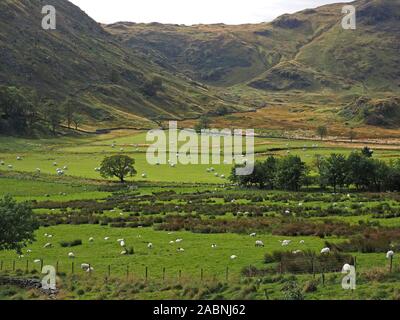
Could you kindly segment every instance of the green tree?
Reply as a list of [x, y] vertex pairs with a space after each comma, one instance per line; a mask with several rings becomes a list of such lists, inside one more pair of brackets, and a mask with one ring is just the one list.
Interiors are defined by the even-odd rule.
[[322, 141], [328, 134], [328, 130], [326, 126], [319, 126], [318, 128], [317, 126], [316, 132], [321, 139]]
[[125, 155], [113, 155], [115, 156], [106, 157], [102, 162], [100, 168], [100, 172], [101, 176], [105, 178], [112, 177], [117, 177], [121, 183], [125, 183], [125, 177], [130, 176], [136, 175], [136, 171], [133, 165], [135, 164], [135, 160]]
[[323, 160], [319, 169], [320, 178], [320, 182], [322, 186], [329, 185], [333, 187], [336, 194], [337, 187], [342, 188], [345, 184], [348, 176], [348, 172], [347, 161], [344, 155], [340, 154], [331, 154], [329, 157]]
[[294, 191], [298, 191], [302, 186], [307, 173], [307, 168], [305, 164], [300, 157], [291, 155], [283, 158], [278, 161], [275, 180], [278, 187], [282, 189]]
[[67, 98], [64, 102], [61, 107], [62, 111], [67, 123], [67, 127], [70, 128], [75, 116], [75, 114], [77, 111], [77, 103], [75, 99], [71, 98]]
[[210, 118], [204, 115], [200, 117], [198, 122], [195, 126], [195, 131], [199, 132], [204, 129], [209, 129], [211, 124], [211, 122]]
[[0, 250], [15, 250], [20, 254], [23, 247], [35, 240], [34, 232], [39, 226], [31, 207], [26, 203], [17, 203], [11, 196], [7, 195], [4, 198], [0, 199]]

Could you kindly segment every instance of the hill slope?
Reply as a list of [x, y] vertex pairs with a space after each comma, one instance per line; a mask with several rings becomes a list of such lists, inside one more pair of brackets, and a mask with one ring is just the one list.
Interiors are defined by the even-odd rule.
[[[67, 96], [77, 96], [82, 114], [97, 127], [111, 127], [117, 125], [146, 125], [149, 119], [159, 117], [172, 118], [195, 117], [220, 105], [231, 107], [206, 87], [178, 74], [174, 74], [153, 63], [143, 54], [127, 50], [98, 24], [77, 7], [67, 0], [50, 0], [45, 2], [38, 0], [1, 0], [0, 5], [0, 84], [13, 86], [34, 88], [43, 97], [50, 97], [61, 103]], [[46, 31], [41, 28], [42, 15], [41, 10], [44, 4], [54, 5], [57, 11], [57, 30]], [[162, 86], [156, 93], [148, 88], [154, 78], [162, 81]]]
[[357, 10], [357, 30], [344, 30], [341, 26], [343, 4], [335, 4], [304, 10], [295, 14], [281, 16], [272, 22], [253, 25], [228, 26], [224, 25], [203, 25], [187, 26], [150, 24], [118, 23], [106, 26], [106, 30], [115, 35], [127, 45], [150, 56], [161, 65], [180, 70], [200, 81], [219, 86], [228, 86], [246, 83], [253, 87], [269, 91], [299, 89], [317, 91], [322, 89], [345, 90], [352, 88], [376, 90], [398, 90], [400, 85], [400, 73], [398, 67], [400, 60], [400, 0], [358, 0], [353, 3]]

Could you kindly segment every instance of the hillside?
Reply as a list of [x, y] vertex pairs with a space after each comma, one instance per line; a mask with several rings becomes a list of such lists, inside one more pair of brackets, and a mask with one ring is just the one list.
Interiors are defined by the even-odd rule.
[[357, 10], [357, 30], [344, 30], [341, 26], [343, 4], [334, 4], [306, 10], [291, 15], [287, 14], [279, 17], [272, 22], [253, 25], [228, 26], [223, 24], [186, 26], [175, 25], [118, 23], [109, 25], [105, 28], [130, 47], [149, 55], [160, 65], [180, 70], [200, 81], [219, 86], [228, 86], [246, 83], [256, 88], [272, 91], [298, 89], [318, 91], [322, 89], [343, 90], [357, 89], [384, 90], [398, 90], [400, 85], [400, 74], [397, 67], [400, 61], [400, 0], [358, 0], [353, 3]]
[[[220, 105], [230, 107], [230, 104], [217, 97], [212, 90], [181, 75], [172, 73], [153, 63], [145, 55], [127, 50], [98, 24], [77, 7], [67, 0], [52, 0], [45, 3], [53, 5], [57, 8], [57, 30], [46, 31], [41, 28], [42, 15], [40, 11], [45, 2], [38, 0], [2, 0], [0, 4], [0, 85], [4, 85], [35, 89], [40, 97], [51, 98], [60, 103], [68, 96], [75, 97], [79, 104], [79, 109], [88, 124], [94, 127], [108, 127], [125, 125], [134, 126], [155, 126], [147, 120], [160, 117], [169, 118], [196, 117]], [[150, 86], [155, 78], [162, 85], [155, 91]]]

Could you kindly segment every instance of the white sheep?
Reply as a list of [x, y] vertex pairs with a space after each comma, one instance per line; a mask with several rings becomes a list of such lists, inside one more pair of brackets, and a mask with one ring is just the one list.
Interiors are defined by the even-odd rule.
[[232, 255], [231, 254], [230, 259], [233, 260], [237, 259], [237, 256], [236, 255]]
[[0, 165], [5, 165], [5, 163], [2, 159], [2, 161], [0, 161]]
[[178, 243], [182, 242], [184, 240], [182, 239], [176, 239], [175, 242]]
[[13, 166], [12, 165], [8, 165], [8, 169], [13, 169]]
[[217, 245], [216, 244], [212, 244], [211, 247], [213, 248], [217, 248]]
[[147, 177], [146, 173], [143, 173], [142, 176], [142, 178], [146, 178]]
[[170, 241], [169, 244], [174, 244], [175, 242], [174, 241]]
[[127, 253], [127, 251], [123, 250], [123, 252], [122, 250], [120, 254], [122, 255], [126, 255]]
[[258, 240], [255, 242], [255, 246], [258, 247], [264, 247], [264, 245], [263, 241], [259, 240]]
[[35, 258], [34, 263], [41, 263], [41, 260], [40, 259], [36, 259]]
[[153, 247], [153, 244], [152, 243], [148, 243], [148, 246], [146, 246], [150, 249], [154, 248]]
[[44, 248], [51, 248], [52, 246], [52, 244], [50, 243], [46, 243], [44, 246]]
[[36, 168], [36, 172], [39, 173], [41, 173], [41, 169], [40, 168]]
[[81, 265], [81, 269], [86, 270], [88, 270], [90, 267], [90, 265], [86, 263], [82, 263]]
[[296, 254], [295, 255], [300, 253], [303, 251], [299, 250], [296, 250], [292, 252], [292, 254]]
[[69, 252], [68, 255], [68, 257], [72, 259], [75, 258], [75, 254], [73, 252]]
[[31, 253], [33, 251], [29, 249], [28, 248], [26, 252], [29, 253]]
[[94, 240], [93, 236], [92, 238], [91, 236], [88, 241], [91, 242], [95, 241]]
[[394, 256], [394, 251], [391, 250], [386, 253], [386, 258], [388, 259]]
[[53, 166], [57, 166], [57, 162], [53, 162]]
[[300, 244], [304, 244], [306, 242], [304, 240], [300, 240], [299, 242]]
[[282, 242], [282, 246], [288, 246], [291, 242], [291, 240], [283, 240]]
[[321, 251], [321, 254], [326, 254], [330, 253], [330, 248], [326, 247], [327, 248], [323, 248]]
[[125, 247], [126, 243], [125, 245], [125, 241], [121, 241], [120, 244], [121, 247]]
[[178, 248], [177, 251], [179, 252], [183, 252], [186, 251], [182, 248]]
[[17, 156], [16, 159], [16, 160], [21, 161], [22, 159], [22, 157], [21, 156]]
[[251, 232], [250, 237], [256, 237], [257, 234], [256, 233], [252, 233]]

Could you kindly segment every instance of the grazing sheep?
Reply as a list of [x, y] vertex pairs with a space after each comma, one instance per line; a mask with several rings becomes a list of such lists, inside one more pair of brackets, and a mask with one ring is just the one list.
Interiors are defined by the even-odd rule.
[[125, 247], [125, 241], [121, 241], [120, 244], [121, 247]]
[[300, 244], [304, 244], [306, 242], [304, 240], [300, 240], [299, 242]]
[[178, 243], [182, 242], [184, 240], [182, 239], [176, 239], [175, 242]]
[[40, 168], [36, 168], [36, 172], [39, 173], [41, 173], [41, 169]]
[[327, 248], [323, 248], [321, 251], [321, 254], [326, 254], [330, 253], [330, 248], [326, 247]]
[[95, 241], [94, 240], [93, 236], [92, 238], [91, 236], [88, 241], [91, 242]]
[[264, 247], [264, 243], [260, 240], [258, 240], [255, 242], [255, 246], [258, 247]]
[[73, 259], [74, 257], [75, 259], [75, 256], [73, 252], [69, 252], [68, 255], [68, 257]]
[[47, 235], [48, 238], [52, 238], [54, 236], [50, 234]]
[[296, 254], [295, 255], [300, 253], [303, 251], [299, 250], [296, 250], [292, 252], [292, 254]]
[[217, 245], [216, 244], [212, 244], [211, 247], [213, 248], [217, 248]]
[[391, 250], [386, 253], [386, 258], [388, 259], [394, 256], [394, 251]]
[[282, 242], [282, 246], [288, 246], [291, 242], [291, 240], [283, 240]]
[[22, 159], [22, 157], [21, 156], [17, 156], [16, 159], [16, 160], [21, 161]]
[[342, 269], [342, 272], [345, 273], [352, 271], [351, 270], [351, 266], [349, 264], [345, 264]]
[[142, 178], [146, 178], [147, 177], [146, 173], [143, 173], [142, 176]]
[[256, 237], [257, 234], [256, 233], [252, 233], [251, 232], [250, 237]]
[[226, 176], [222, 174], [220, 177], [224, 179], [225, 177]]
[[63, 169], [64, 170], [68, 170], [68, 166], [64, 166]]
[[57, 166], [57, 162], [53, 162], [53, 166]]
[[105, 237], [104, 240], [106, 241], [110, 239], [109, 237]]
[[86, 270], [90, 268], [90, 265], [86, 263], [82, 263], [81, 265], [81, 269]]
[[230, 258], [232, 260], [237, 259], [237, 256], [235, 255], [231, 255]]
[[29, 249], [25, 252], [30, 253], [33, 251]]
[[5, 165], [5, 162], [4, 161], [0, 161], [0, 165]]
[[150, 249], [154, 248], [153, 247], [153, 244], [151, 243], [149, 243], [147, 247]]
[[41, 263], [41, 260], [40, 259], [36, 259], [35, 258], [34, 263]]
[[8, 169], [13, 169], [13, 166], [12, 165], [8, 165]]
[[179, 252], [183, 252], [186, 251], [182, 248], [178, 248], [177, 251]]
[[44, 246], [44, 248], [51, 248], [52, 246], [52, 244], [50, 243], [46, 243]]
[[123, 252], [122, 250], [120, 254], [122, 255], [126, 255], [127, 253], [127, 251], [123, 250]]

